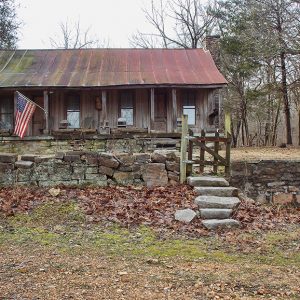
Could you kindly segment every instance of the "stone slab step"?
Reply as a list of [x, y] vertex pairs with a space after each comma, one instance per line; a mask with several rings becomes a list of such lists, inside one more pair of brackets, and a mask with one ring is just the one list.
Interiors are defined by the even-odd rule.
[[236, 220], [232, 219], [227, 219], [219, 220], [215, 219], [212, 219], [208, 220], [203, 220], [202, 223], [206, 228], [211, 230], [227, 228], [235, 228], [240, 226], [240, 222]]
[[195, 190], [196, 195], [200, 196], [201, 195], [214, 196], [227, 197], [238, 196], [238, 189], [233, 187], [195, 187], [194, 192]]
[[237, 207], [239, 205], [240, 201], [237, 197], [228, 197], [208, 196], [197, 196], [195, 200], [195, 204], [196, 204], [201, 208], [216, 208], [229, 209], [233, 209]]
[[219, 177], [207, 176], [200, 176], [196, 177], [188, 177], [187, 180], [188, 184], [195, 187], [228, 187], [229, 185], [228, 181], [227, 181], [223, 178]]
[[204, 209], [200, 209], [200, 215], [202, 219], [229, 219], [233, 211], [232, 209], [220, 209], [210, 208], [206, 208]]

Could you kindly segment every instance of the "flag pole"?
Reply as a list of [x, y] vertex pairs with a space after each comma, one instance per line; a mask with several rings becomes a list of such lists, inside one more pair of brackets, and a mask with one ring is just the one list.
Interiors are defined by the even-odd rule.
[[46, 117], [47, 117], [47, 113], [45, 109], [44, 109], [36, 103], [35, 102], [31, 100], [27, 97], [18, 91], [16, 91], [16, 93], [21, 95], [28, 101], [34, 104], [44, 112]]

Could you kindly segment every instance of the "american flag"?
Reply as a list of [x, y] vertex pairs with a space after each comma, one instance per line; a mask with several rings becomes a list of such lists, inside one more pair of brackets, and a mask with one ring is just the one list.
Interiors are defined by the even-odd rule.
[[23, 138], [27, 129], [30, 120], [34, 112], [36, 107], [35, 103], [28, 100], [25, 96], [18, 92], [17, 93], [17, 106], [15, 122], [15, 127], [14, 134], [18, 135], [21, 138]]

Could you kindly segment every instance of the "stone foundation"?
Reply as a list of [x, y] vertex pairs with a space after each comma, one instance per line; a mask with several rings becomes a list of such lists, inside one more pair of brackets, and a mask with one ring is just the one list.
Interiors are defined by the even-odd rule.
[[47, 156], [31, 155], [21, 155], [18, 160], [18, 155], [1, 153], [0, 156], [0, 185], [4, 186], [11, 185], [55, 186], [60, 184], [67, 185], [81, 185], [90, 184], [100, 186], [112, 185], [116, 184], [121, 185], [144, 184], [148, 186], [158, 186], [177, 183], [179, 180], [179, 159], [177, 151], [160, 151], [156, 150], [153, 154], [144, 153], [130, 154], [123, 153], [114, 155], [111, 153], [99, 153], [91, 151], [76, 151], [58, 152], [54, 155]]
[[300, 182], [300, 160], [286, 161], [288, 160], [263, 160], [261, 161], [252, 161], [248, 162], [242, 161], [236, 162], [232, 162], [230, 183], [231, 185], [239, 188], [249, 196], [262, 202], [272, 201], [280, 203], [280, 198], [292, 200], [293, 196], [299, 198]]

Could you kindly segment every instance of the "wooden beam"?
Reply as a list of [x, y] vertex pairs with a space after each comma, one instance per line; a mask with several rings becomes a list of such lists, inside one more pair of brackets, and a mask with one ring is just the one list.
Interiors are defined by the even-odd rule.
[[155, 92], [154, 88], [151, 88], [150, 91], [150, 119], [149, 128], [149, 132], [151, 132], [151, 131], [154, 127], [154, 119], [155, 103]]
[[108, 91], [104, 90], [102, 92], [102, 114], [101, 118], [102, 116], [102, 121], [103, 127], [105, 127], [107, 122], [107, 92]]
[[44, 98], [44, 102], [45, 118], [45, 125], [44, 134], [49, 134], [49, 128], [50, 130], [49, 125], [49, 96], [48, 91], [44, 91], [43, 94]]
[[177, 99], [176, 90], [174, 87], [172, 90], [172, 125], [173, 129], [172, 132], [177, 132]]
[[180, 183], [184, 183], [186, 180], [186, 172], [187, 172], [185, 160], [186, 162], [187, 158], [187, 144], [188, 126], [188, 117], [187, 115], [183, 115], [182, 118], [182, 130], [181, 143], [180, 162]]

